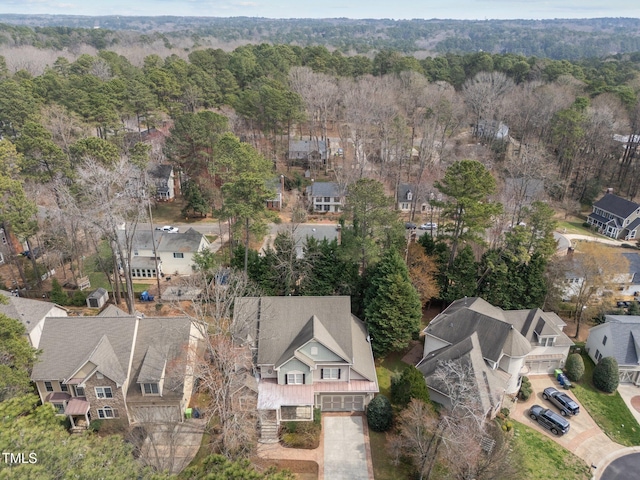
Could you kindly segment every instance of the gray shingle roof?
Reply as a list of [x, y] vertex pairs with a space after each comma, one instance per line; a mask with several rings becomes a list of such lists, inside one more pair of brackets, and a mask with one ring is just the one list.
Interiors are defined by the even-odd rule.
[[314, 197], [338, 197], [342, 196], [340, 189], [338, 184], [334, 182], [315, 182], [306, 188], [307, 195]]
[[594, 206], [608, 212], [623, 218], [627, 218], [631, 214], [640, 207], [637, 203], [630, 201], [616, 195], [609, 193], [607, 193], [599, 200], [594, 203]]
[[143, 397], [138, 383], [156, 383], [158, 376], [163, 368], [165, 375], [162, 396], [163, 400], [176, 400], [181, 399], [183, 394], [182, 389], [186, 372], [186, 362], [178, 359], [185, 358], [190, 339], [190, 332], [191, 322], [185, 317], [146, 317], [140, 319], [132, 363], [127, 394], [127, 401], [146, 401], [149, 397]]
[[[186, 232], [170, 233], [158, 231], [153, 231], [153, 237], [156, 243], [156, 252], [196, 252], [204, 235], [190, 227]], [[153, 250], [152, 232], [148, 230], [137, 230], [133, 239], [133, 245], [135, 249], [143, 250]]]
[[[66, 380], [89, 360], [97, 349], [103, 338], [106, 337], [118, 363], [123, 372], [127, 372], [135, 326], [135, 317], [59, 317], [46, 319], [39, 346], [42, 351], [38, 361], [33, 369], [32, 380]], [[106, 346], [100, 348], [99, 357], [107, 350]]]
[[[97, 370], [108, 378], [116, 382], [119, 386], [123, 385], [126, 379], [126, 369], [123, 369], [123, 366], [119, 360], [107, 336], [103, 335], [98, 344], [87, 360], [97, 366]], [[79, 369], [82, 365], [78, 365]]]
[[[258, 365], [276, 365], [292, 356], [291, 352], [314, 338], [327, 347], [353, 364], [353, 369], [371, 381], [375, 381], [375, 367], [363, 322], [351, 314], [350, 296], [332, 296], [330, 297], [260, 297], [236, 298], [234, 309], [234, 320], [236, 327], [242, 329], [242, 337], [255, 339], [259, 334], [257, 360]], [[258, 333], [257, 324], [258, 318], [260, 327]]]
[[638, 365], [640, 361], [640, 316], [626, 315], [607, 315], [605, 318], [605, 323], [592, 329], [609, 329], [610, 335], [609, 341], [612, 342], [613, 350], [613, 355], [616, 359], [619, 365]]
[[173, 170], [173, 166], [169, 164], [159, 164], [149, 170], [149, 172], [155, 179], [167, 181], [171, 178], [170, 177]]
[[502, 310], [491, 305], [481, 298], [464, 298], [456, 301], [430, 323], [425, 331], [430, 334], [451, 344], [455, 344], [470, 336], [473, 333], [477, 331], [483, 357], [495, 362], [499, 360], [504, 345], [512, 327], [506, 320]]
[[20, 321], [25, 327], [28, 333], [32, 331], [37, 325], [39, 321], [49, 314], [54, 307], [64, 310], [63, 308], [53, 303], [14, 296], [8, 292], [0, 290], [0, 294], [7, 298], [8, 304], [0, 304], [0, 313], [12, 318]]
[[433, 375], [443, 362], [458, 361], [466, 366], [470, 366], [475, 380], [473, 387], [481, 403], [484, 412], [487, 412], [498, 404], [507, 385], [510, 375], [490, 369], [482, 357], [478, 332], [474, 332], [457, 344], [445, 347], [431, 354], [428, 358], [423, 359], [416, 367], [424, 376], [428, 386], [446, 395], [449, 390], [447, 385]]

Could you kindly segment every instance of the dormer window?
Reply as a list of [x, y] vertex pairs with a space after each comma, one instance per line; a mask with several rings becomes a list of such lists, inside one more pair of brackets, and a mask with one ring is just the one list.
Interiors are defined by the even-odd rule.
[[159, 387], [158, 383], [143, 383], [142, 386], [142, 390], [144, 395], [159, 395]]
[[413, 195], [414, 194], [410, 191], [408, 191], [406, 197], [408, 201], [412, 201]]

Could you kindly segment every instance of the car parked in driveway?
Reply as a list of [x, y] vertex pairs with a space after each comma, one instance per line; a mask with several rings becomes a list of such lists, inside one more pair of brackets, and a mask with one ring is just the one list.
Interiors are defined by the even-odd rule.
[[564, 416], [570, 415], [574, 416], [580, 413], [580, 407], [574, 400], [565, 393], [557, 390], [557, 388], [549, 387], [544, 390], [542, 395], [543, 399], [548, 400], [560, 409], [560, 413]]
[[551, 431], [552, 434], [557, 435], [562, 435], [568, 432], [570, 428], [570, 424], [567, 419], [549, 409], [546, 409], [539, 405], [535, 404], [529, 410], [529, 414], [530, 418], [536, 421], [545, 428]]
[[412, 230], [416, 229], [417, 225], [415, 223], [411, 222], [407, 222], [405, 223], [405, 227], [406, 229], [410, 229]]
[[179, 228], [167, 225], [160, 227], [156, 227], [156, 231], [157, 230], [168, 233], [177, 233], [179, 232]]

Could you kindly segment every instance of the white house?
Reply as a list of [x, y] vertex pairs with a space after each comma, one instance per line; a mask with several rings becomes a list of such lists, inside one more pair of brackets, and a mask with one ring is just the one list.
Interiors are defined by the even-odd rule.
[[499, 410], [503, 394], [515, 394], [519, 389], [521, 377], [525, 375], [546, 375], [563, 366], [573, 343], [563, 331], [565, 324], [556, 314], [538, 309], [506, 311], [492, 305], [480, 298], [464, 298], [454, 302], [443, 312], [434, 318], [424, 330], [425, 338], [423, 358], [416, 366], [425, 376], [432, 399], [446, 405], [446, 395], [432, 376], [440, 361], [461, 360], [472, 366], [477, 382], [478, 393], [483, 400], [487, 414], [494, 414]]
[[193, 255], [210, 247], [210, 241], [201, 233], [191, 228], [183, 233], [170, 233], [158, 231], [137, 231], [133, 241], [132, 272], [133, 278], [153, 278], [157, 276], [152, 236], [156, 244], [155, 252], [157, 252], [159, 273], [167, 275], [190, 275], [193, 270]]
[[632, 383], [640, 386], [640, 316], [628, 315], [606, 315], [604, 323], [590, 329], [585, 348], [592, 360], [597, 363], [604, 357], [614, 357], [618, 363], [620, 380], [621, 383]]
[[344, 204], [344, 194], [337, 183], [333, 182], [314, 182], [309, 186], [307, 187], [306, 192], [310, 210], [317, 213], [331, 213], [340, 212]]
[[44, 301], [15, 296], [9, 292], [0, 290], [0, 295], [7, 297], [7, 304], [0, 303], [0, 313], [20, 321], [25, 326], [30, 343], [35, 348], [39, 348], [40, 340], [46, 319], [53, 317], [67, 317], [67, 310], [56, 304]]

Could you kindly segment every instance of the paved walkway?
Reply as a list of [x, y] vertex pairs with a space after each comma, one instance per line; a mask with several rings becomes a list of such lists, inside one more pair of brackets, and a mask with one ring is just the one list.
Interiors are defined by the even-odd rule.
[[[338, 480], [343, 479], [366, 480], [373, 479], [373, 469], [366, 417], [358, 414], [344, 413], [323, 413], [320, 446], [315, 449], [298, 449], [286, 448], [278, 443], [268, 444], [258, 443], [257, 453], [260, 458], [275, 460], [293, 460], [312, 461], [318, 463], [318, 480]], [[348, 464], [349, 469], [341, 468], [341, 464]]]

